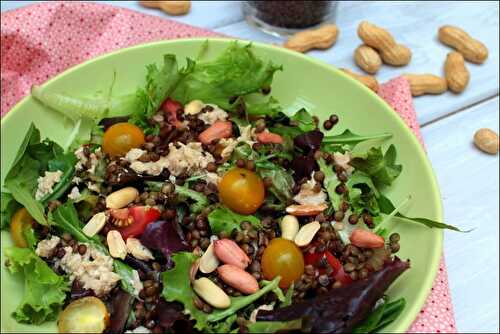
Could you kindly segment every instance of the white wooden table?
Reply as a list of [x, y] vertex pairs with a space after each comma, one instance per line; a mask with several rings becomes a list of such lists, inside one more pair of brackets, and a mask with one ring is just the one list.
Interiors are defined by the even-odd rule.
[[[380, 81], [388, 80], [402, 71], [420, 73], [427, 72], [441, 74], [444, 57], [449, 50], [437, 41], [437, 28], [444, 24], [457, 24], [486, 44], [491, 52], [487, 62], [481, 66], [466, 63], [471, 73], [471, 81], [466, 91], [459, 95], [448, 93], [438, 96], [427, 96], [416, 98], [414, 102], [430, 159], [437, 175], [442, 193], [446, 222], [465, 228], [476, 228], [475, 232], [468, 234], [445, 232], [444, 246], [458, 332], [499, 332], [499, 156], [490, 156], [476, 150], [471, 139], [476, 129], [486, 126], [499, 132], [499, 4], [494, 2], [404, 2], [394, 3], [370, 1], [358, 2], [341, 2], [338, 8], [337, 23], [341, 30], [340, 37], [334, 48], [326, 51], [312, 51], [310, 55], [336, 66], [356, 69], [352, 56], [353, 50], [360, 42], [356, 35], [356, 28], [360, 20], [368, 20], [388, 28], [403, 43], [413, 50], [412, 62], [403, 70], [384, 66], [377, 76]], [[194, 1], [191, 12], [185, 16], [168, 18], [182, 22], [211, 29], [232, 36], [263, 42], [281, 42], [279, 39], [262, 33], [246, 23], [241, 12], [240, 2], [235, 1]], [[110, 4], [164, 17], [169, 16], [157, 10], [140, 7], [136, 1], [101, 1]], [[39, 1], [1, 1], [1, 12]]]

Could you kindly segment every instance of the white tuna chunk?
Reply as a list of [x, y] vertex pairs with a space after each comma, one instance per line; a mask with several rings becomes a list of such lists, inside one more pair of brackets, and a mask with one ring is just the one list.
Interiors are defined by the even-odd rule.
[[62, 174], [63, 176], [63, 172], [59, 170], [58, 170], [54, 172], [52, 172], [46, 171], [44, 176], [38, 178], [38, 186], [36, 191], [35, 198], [38, 200], [42, 199], [43, 197], [52, 193], [54, 185], [60, 181]]

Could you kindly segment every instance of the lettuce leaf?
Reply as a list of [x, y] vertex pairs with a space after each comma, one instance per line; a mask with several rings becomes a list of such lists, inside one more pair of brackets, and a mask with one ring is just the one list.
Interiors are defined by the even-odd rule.
[[367, 316], [363, 322], [358, 325], [353, 329], [353, 333], [357, 334], [366, 333], [372, 333], [379, 332], [383, 328], [394, 321], [401, 313], [405, 309], [406, 301], [403, 297], [394, 301], [390, 302], [385, 301], [382, 305], [378, 306], [372, 313]]
[[1, 196], [0, 207], [0, 229], [4, 229], [8, 227], [10, 223], [12, 217], [17, 210], [22, 207], [14, 198], [10, 193], [6, 193], [2, 192], [0, 196]]
[[281, 331], [286, 331], [300, 330], [302, 327], [302, 319], [295, 319], [297, 320], [285, 321], [259, 321], [252, 323], [247, 324], [248, 333], [275, 333]]
[[173, 255], [173, 261], [176, 263], [174, 268], [164, 272], [162, 277], [163, 281], [163, 288], [162, 295], [167, 302], [177, 301], [184, 305], [184, 313], [190, 316], [190, 318], [196, 321], [195, 328], [201, 331], [209, 327], [211, 323], [216, 323], [234, 314], [239, 310], [252, 303], [278, 286], [280, 278], [276, 278], [268, 284], [264, 286], [257, 292], [251, 295], [236, 297], [231, 297], [231, 307], [221, 310], [217, 309], [208, 315], [195, 307], [193, 303], [193, 298], [195, 297], [195, 293], [191, 287], [189, 277], [189, 273], [192, 263], [198, 258], [194, 254], [187, 252], [180, 252]]
[[[27, 209], [33, 218], [39, 223], [43, 225], [48, 225], [44, 212], [44, 207], [49, 201], [57, 199], [65, 193], [69, 187], [75, 171], [74, 166], [76, 158], [72, 152], [64, 153], [61, 147], [52, 141], [48, 140], [41, 141], [39, 131], [32, 123], [17, 154], [13, 164], [5, 179], [5, 186], [10, 192], [13, 198]], [[35, 200], [34, 195], [38, 186], [38, 177], [43, 175], [47, 171], [55, 171], [59, 170], [63, 172], [59, 182], [54, 185], [52, 193], [48, 194], [39, 200]]]
[[244, 221], [248, 222], [257, 229], [259, 229], [262, 227], [259, 219], [252, 215], [244, 215], [238, 214], [223, 206], [220, 206], [215, 209], [208, 214], [208, 219], [211, 230], [213, 234], [218, 234], [223, 231], [227, 232], [229, 234], [234, 230], [241, 231], [240, 223]]
[[[238, 97], [260, 92], [262, 88], [270, 86], [275, 72], [283, 68], [270, 62], [266, 63], [254, 54], [250, 44], [242, 46], [235, 41], [229, 45], [227, 49], [214, 60], [196, 62], [193, 71], [182, 80], [171, 95], [173, 99], [185, 104], [196, 99], [215, 104], [226, 110], [235, 111], [239, 104], [232, 100]], [[264, 112], [267, 114], [275, 110], [275, 100], [268, 100], [263, 107], [262, 102], [249, 103], [249, 110], [252, 114]]]
[[58, 276], [42, 259], [38, 257], [32, 249], [27, 248], [9, 247], [4, 250], [9, 263], [8, 268], [11, 273], [23, 273], [25, 281], [24, 294], [23, 299], [14, 312], [13, 317], [19, 322], [34, 324], [38, 325], [46, 321], [54, 320], [61, 309], [64, 303], [69, 286], [62, 276]]

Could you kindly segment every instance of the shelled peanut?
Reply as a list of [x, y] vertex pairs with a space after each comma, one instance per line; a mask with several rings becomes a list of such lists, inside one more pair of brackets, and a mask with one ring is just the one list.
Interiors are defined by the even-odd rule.
[[411, 50], [407, 47], [401, 44], [398, 44], [390, 33], [386, 30], [366, 21], [364, 21], [359, 24], [357, 31], [359, 37], [365, 44], [375, 49], [379, 52], [383, 62], [390, 65], [399, 66], [407, 65], [411, 59]]
[[470, 35], [460, 28], [452, 25], [446, 25], [439, 28], [438, 35], [439, 40], [444, 44], [449, 46], [461, 53], [466, 60], [477, 64], [481, 64], [488, 58], [488, 50], [484, 44], [478, 40], [471, 37]]
[[444, 67], [445, 76], [447, 83], [448, 87], [452, 92], [457, 93], [461, 93], [465, 89], [469, 82], [470, 76], [469, 72], [466, 68], [463, 55], [456, 51], [452, 51], [447, 55]]
[[333, 46], [337, 39], [339, 31], [336, 25], [332, 24], [327, 24], [315, 29], [307, 30], [299, 32], [291, 36], [283, 45], [285, 48], [299, 52], [306, 52], [313, 49], [327, 49]]
[[406, 74], [402, 75], [407, 79], [410, 85], [412, 96], [420, 96], [426, 94], [440, 94], [444, 93], [447, 89], [447, 84], [446, 79], [432, 74]]
[[182, 15], [186, 14], [190, 11], [191, 5], [191, 1], [187, 0], [188, 1], [138, 1], [142, 6], [150, 8], [157, 8], [170, 15]]
[[362, 75], [345, 68], [341, 68], [342, 71], [353, 78], [357, 80], [375, 92], [377, 92], [379, 87], [378, 81], [375, 77], [367, 75]]
[[356, 64], [362, 69], [369, 74], [373, 74], [377, 73], [381, 66], [382, 62], [380, 55], [374, 49], [369, 46], [365, 45], [360, 45], [355, 49], [354, 54], [354, 59]]
[[494, 131], [490, 129], [486, 128], [482, 128], [477, 131], [474, 135], [474, 144], [481, 150], [486, 153], [494, 155], [498, 153], [499, 149], [499, 138], [498, 134]]

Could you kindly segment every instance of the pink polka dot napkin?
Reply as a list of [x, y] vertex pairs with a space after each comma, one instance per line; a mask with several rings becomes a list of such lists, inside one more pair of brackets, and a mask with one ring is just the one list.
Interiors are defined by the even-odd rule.
[[[102, 54], [118, 49], [142, 43], [170, 39], [219, 35], [212, 32], [158, 17], [146, 15], [133, 11], [101, 4], [72, 2], [52, 2], [29, 6], [1, 14], [1, 115], [7, 113], [18, 101], [29, 93], [31, 85], [40, 84], [70, 67]], [[411, 327], [408, 332], [456, 332], [444, 258], [440, 264], [439, 271], [428, 299], [420, 314]], [[381, 86], [379, 95], [386, 100], [408, 125], [423, 144], [407, 81], [402, 78], [396, 78]]]

